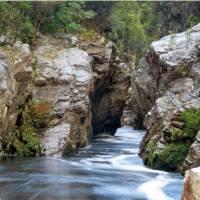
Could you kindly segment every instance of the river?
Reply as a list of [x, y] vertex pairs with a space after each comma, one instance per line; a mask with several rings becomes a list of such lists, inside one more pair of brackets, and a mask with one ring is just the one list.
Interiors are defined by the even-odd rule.
[[80, 149], [78, 155], [68, 158], [19, 158], [0, 161], [0, 199], [3, 200], [180, 200], [183, 184], [183, 178], [180, 174], [150, 169], [144, 166], [142, 161], [138, 156], [138, 152], [139, 144], [144, 134], [144, 131], [137, 131], [127, 127], [119, 128], [114, 137], [98, 138], [93, 140], [92, 144], [86, 148]]

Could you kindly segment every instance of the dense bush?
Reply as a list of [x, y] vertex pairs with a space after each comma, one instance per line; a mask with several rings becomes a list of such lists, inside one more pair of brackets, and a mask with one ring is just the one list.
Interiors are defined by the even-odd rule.
[[183, 121], [185, 125], [184, 129], [183, 127], [183, 132], [186, 133], [188, 134], [186, 135], [191, 135], [191, 137], [194, 137], [200, 129], [200, 108], [198, 109], [190, 108], [192, 109], [189, 109], [185, 111], [181, 114], [181, 118]]
[[136, 56], [136, 59], [139, 59], [144, 53], [152, 38], [150, 35], [153, 35], [153, 28], [156, 24], [155, 23], [155, 18], [156, 16], [153, 9], [152, 2], [119, 2], [114, 5], [111, 13], [110, 20], [111, 27], [112, 33], [111, 37], [115, 40], [118, 46], [120, 51], [124, 53], [124, 56], [130, 57], [131, 54]]
[[32, 43], [36, 38], [36, 32], [49, 33], [61, 32], [70, 33], [79, 32], [84, 30], [83, 21], [90, 18], [94, 17], [94, 12], [86, 9], [85, 6], [85, 2], [80, 1], [76, 2], [41, 2], [38, 1], [34, 2], [0, 2], [0, 13], [1, 17], [0, 22], [0, 33], [6, 33], [10, 32], [21, 39], [25, 42]]

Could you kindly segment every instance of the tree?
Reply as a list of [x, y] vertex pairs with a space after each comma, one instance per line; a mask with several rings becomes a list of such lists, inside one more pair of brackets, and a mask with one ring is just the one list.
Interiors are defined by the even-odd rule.
[[152, 38], [148, 36], [153, 33], [154, 19], [152, 2], [119, 2], [113, 6], [112, 12], [109, 20], [112, 28], [111, 38], [114, 38], [121, 52], [123, 52], [124, 57], [131, 58], [130, 54], [134, 54], [137, 60], [139, 59], [146, 49]]
[[62, 32], [69, 33], [74, 33], [79, 32], [84, 30], [83, 22], [87, 19], [94, 17], [94, 12], [90, 10], [87, 10], [85, 6], [85, 2], [80, 1], [76, 2], [43, 2], [38, 1], [34, 2], [2, 2], [0, 5], [0, 16], [1, 14], [0, 23], [0, 33], [7, 33], [9, 32], [21, 39], [25, 42], [32, 43], [36, 40], [36, 36], [37, 32], [48, 33]]

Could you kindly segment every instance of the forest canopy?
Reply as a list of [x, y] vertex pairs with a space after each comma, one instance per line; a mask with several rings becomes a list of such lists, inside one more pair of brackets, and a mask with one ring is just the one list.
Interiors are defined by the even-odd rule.
[[93, 33], [97, 32], [116, 43], [120, 56], [125, 59], [132, 59], [137, 62], [144, 53], [152, 41], [158, 39], [163, 36], [169, 34], [182, 31], [194, 25], [200, 21], [200, 2], [139, 2], [135, 1], [131, 2], [127, 2], [121, 1], [117, 2], [105, 1], [107, 2], [85, 1], [50, 2], [46, 1], [42, 2], [38, 1], [32, 2], [17, 2], [12, 1], [8, 2], [0, 2], [0, 34], [12, 34], [24, 42], [31, 44], [37, 40], [37, 33], [39, 32], [45, 34], [53, 34], [57, 32], [76, 34], [83, 32], [89, 32], [89, 38]]

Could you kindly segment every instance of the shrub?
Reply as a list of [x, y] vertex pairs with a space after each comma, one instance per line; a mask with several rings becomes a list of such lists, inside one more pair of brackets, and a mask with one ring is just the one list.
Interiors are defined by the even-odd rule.
[[154, 163], [156, 152], [155, 154], [156, 147], [156, 143], [153, 139], [151, 142], [150, 140], [148, 144], [147, 145], [147, 165], [151, 167], [155, 166], [154, 165]]
[[183, 129], [183, 135], [187, 136], [192, 142], [193, 142], [197, 133], [200, 129], [200, 108], [196, 109], [192, 108], [187, 110], [183, 112], [182, 111], [181, 118], [183, 122], [184, 122], [185, 126]]
[[158, 152], [157, 156], [159, 159], [161, 164], [161, 168], [169, 169], [169, 170], [173, 169], [177, 169], [182, 163], [186, 157], [188, 153], [191, 143], [171, 143], [164, 149], [159, 153]]

